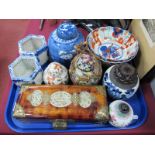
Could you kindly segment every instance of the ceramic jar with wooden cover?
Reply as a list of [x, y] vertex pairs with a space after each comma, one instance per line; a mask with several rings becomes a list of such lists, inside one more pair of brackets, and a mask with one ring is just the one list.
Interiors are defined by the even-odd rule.
[[131, 65], [127, 63], [122, 63], [124, 64], [120, 64], [114, 65], [107, 69], [105, 73], [104, 74], [103, 81], [103, 85], [105, 85], [107, 89], [108, 95], [112, 97], [114, 99], [128, 99], [132, 97], [136, 92], [139, 86], [139, 78], [135, 68]]
[[102, 65], [99, 59], [97, 59], [93, 53], [91, 53], [88, 47], [86, 42], [84, 43], [82, 43], [76, 46], [76, 52], [78, 53], [73, 59], [70, 66], [69, 72], [71, 80], [74, 83], [72, 84], [83, 85], [97, 85], [100, 80], [102, 76]]

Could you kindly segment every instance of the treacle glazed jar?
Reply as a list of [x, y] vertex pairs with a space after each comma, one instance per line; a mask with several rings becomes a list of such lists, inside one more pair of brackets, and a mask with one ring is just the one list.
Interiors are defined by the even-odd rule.
[[137, 73], [136, 72], [135, 68], [131, 65], [127, 63], [123, 63], [123, 64], [114, 65], [107, 69], [104, 75], [103, 80], [103, 85], [105, 85], [107, 89], [108, 95], [112, 97], [114, 99], [128, 99], [132, 97], [136, 92], [139, 86], [139, 78]]
[[102, 76], [102, 65], [100, 61], [92, 54], [88, 48], [86, 41], [85, 43], [82, 43], [77, 46], [76, 47], [76, 52], [78, 53], [73, 59], [70, 66], [69, 72], [71, 80], [74, 83], [72, 84], [83, 85], [94, 85], [98, 84], [98, 83]]

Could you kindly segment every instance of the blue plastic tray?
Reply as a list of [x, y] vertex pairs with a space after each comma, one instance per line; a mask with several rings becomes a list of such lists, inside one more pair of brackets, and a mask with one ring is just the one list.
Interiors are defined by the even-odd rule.
[[74, 122], [68, 124], [68, 128], [65, 130], [56, 130], [52, 128], [52, 124], [51, 120], [39, 120], [39, 121], [35, 119], [32, 120], [28, 119], [25, 120], [13, 118], [12, 114], [12, 110], [17, 99], [20, 88], [18, 87], [14, 84], [12, 84], [5, 113], [5, 120], [8, 126], [14, 131], [20, 133], [47, 133], [52, 132], [50, 133], [59, 132], [73, 132], [92, 131], [96, 131], [115, 130], [121, 130], [138, 128], [140, 126], [144, 123], [147, 117], [147, 108], [146, 103], [143, 96], [142, 90], [139, 88], [138, 92], [130, 99], [126, 101], [133, 107], [134, 111], [135, 114], [139, 116], [138, 120], [134, 120], [130, 126], [123, 128], [116, 128], [108, 124], [105, 125], [97, 123], [83, 123], [79, 122], [73, 123]]

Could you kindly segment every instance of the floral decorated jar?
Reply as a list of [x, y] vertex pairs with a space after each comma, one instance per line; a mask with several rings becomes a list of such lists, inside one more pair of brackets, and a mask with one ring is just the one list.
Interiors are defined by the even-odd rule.
[[43, 72], [41, 67], [36, 57], [34, 56], [22, 55], [18, 57], [14, 62], [9, 65], [9, 68], [10, 76], [12, 80], [16, 85], [21, 86], [23, 84], [41, 84], [43, 80], [42, 81]]
[[53, 31], [49, 37], [48, 43], [49, 49], [49, 55], [52, 60], [60, 63], [66, 66], [67, 67], [69, 67], [70, 63], [72, 59], [75, 54], [75, 51], [74, 46], [84, 41], [84, 38], [82, 34], [77, 28], [74, 24], [65, 22], [67, 23], [62, 23], [54, 32]]
[[48, 54], [48, 49], [46, 41], [44, 36], [40, 35], [29, 35], [27, 36], [18, 42], [19, 50], [19, 54], [23, 55], [27, 55], [31, 56], [32, 55], [36, 56], [36, 57], [41, 65], [42, 66], [47, 64], [49, 59]]
[[109, 107], [109, 111], [110, 119], [109, 123], [113, 126], [123, 128], [121, 127], [125, 127], [129, 125], [133, 122], [134, 119], [138, 119], [138, 117], [139, 116], [135, 115], [134, 114], [132, 107], [126, 102], [122, 100], [116, 100], [110, 104]]
[[122, 64], [114, 65], [107, 69], [107, 70], [104, 75], [103, 80], [103, 85], [105, 85], [107, 89], [108, 95], [112, 97], [114, 99], [128, 99], [132, 97], [136, 92], [139, 86], [139, 78], [137, 73], [136, 72], [135, 68], [131, 65], [127, 63]]
[[76, 47], [76, 51], [79, 52], [73, 59], [71, 63], [69, 71], [70, 77], [73, 83], [73, 84], [86, 85], [94, 85], [98, 84], [98, 83], [102, 76], [102, 65], [100, 61], [91, 53], [90, 52], [88, 48], [85, 43], [81, 43]]
[[46, 68], [44, 72], [43, 79], [45, 83], [45, 84], [56, 85], [63, 84], [67, 84], [68, 82], [68, 72], [65, 66], [64, 66], [57, 62], [53, 62], [49, 64], [47, 68]]

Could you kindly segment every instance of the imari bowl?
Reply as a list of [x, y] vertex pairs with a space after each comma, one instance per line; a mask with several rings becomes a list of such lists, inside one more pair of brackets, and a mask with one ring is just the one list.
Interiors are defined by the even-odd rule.
[[48, 62], [49, 57], [48, 59], [48, 47], [44, 36], [40, 35], [29, 35], [27, 36], [18, 42], [19, 49], [19, 53], [22, 55], [27, 55], [31, 56], [32, 55], [36, 56], [38, 60], [42, 67], [44, 65]]
[[20, 56], [12, 63], [8, 66], [9, 68], [10, 76], [12, 80], [17, 86], [21, 86], [23, 84], [41, 84], [43, 80], [42, 81], [43, 72], [41, 67], [36, 57], [34, 56], [22, 55]]
[[104, 62], [109, 63], [122, 63], [131, 61], [137, 54], [139, 48], [138, 43], [138, 42], [136, 39], [130, 32], [117, 27], [114, 27], [109, 26], [105, 27], [101, 27], [94, 30], [87, 36], [87, 40], [89, 47], [93, 52], [95, 54]]

